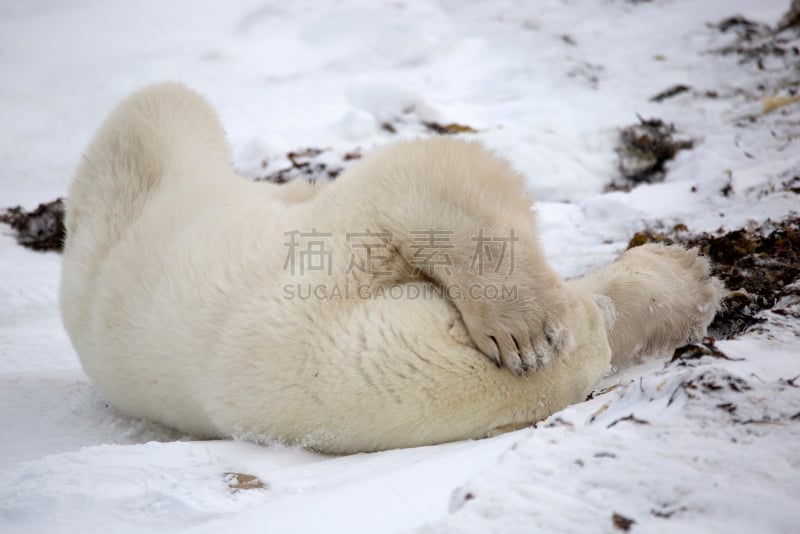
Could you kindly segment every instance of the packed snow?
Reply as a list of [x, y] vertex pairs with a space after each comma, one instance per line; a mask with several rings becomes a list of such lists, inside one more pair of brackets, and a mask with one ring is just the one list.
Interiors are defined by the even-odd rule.
[[[763, 97], [790, 96], [797, 90], [797, 33], [786, 32], [788, 55], [766, 54], [756, 61], [722, 51], [735, 41], [735, 33], [713, 25], [736, 14], [773, 27], [789, 7], [789, 1], [669, 0], [340, 1], [122, 2], [42, 0], [0, 4], [0, 206], [33, 206], [65, 194], [71, 174], [96, 127], [119, 99], [150, 81], [179, 80], [209, 97], [226, 127], [240, 173], [254, 178], [285, 162], [287, 152], [318, 146], [330, 156], [356, 150], [364, 153], [399, 138], [426, 135], [426, 122], [469, 126], [471, 134], [509, 159], [524, 176], [537, 199], [543, 241], [551, 261], [564, 276], [577, 276], [613, 260], [637, 230], [685, 224], [692, 232], [728, 230], [785, 217], [799, 209], [798, 194], [780, 185], [800, 173], [800, 102], [764, 114]], [[591, 400], [568, 408], [531, 428], [483, 440], [331, 458], [296, 448], [242, 441], [200, 441], [114, 411], [87, 381], [60, 322], [57, 299], [60, 256], [20, 248], [7, 225], [0, 228], [0, 532], [136, 531], [422, 532], [791, 532], [800, 530], [800, 378], [800, 302], [782, 302], [789, 315], [765, 312], [766, 324], [716, 346], [727, 356], [677, 360], [656, 359], [605, 377]], [[676, 134], [695, 143], [667, 164], [666, 180], [624, 191], [602, 192], [618, 174], [615, 148], [620, 128], [638, 122], [637, 115], [675, 124]], [[680, 83], [690, 89], [657, 103], [650, 98]]]

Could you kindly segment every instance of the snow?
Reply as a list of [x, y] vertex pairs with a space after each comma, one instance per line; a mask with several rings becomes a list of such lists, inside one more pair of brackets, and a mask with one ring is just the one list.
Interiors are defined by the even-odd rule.
[[[800, 461], [796, 453], [796, 441], [800, 433], [797, 423], [790, 423], [800, 407], [796, 387], [779, 378], [781, 371], [796, 365], [796, 353], [779, 353], [766, 355], [774, 361], [774, 374], [763, 363], [755, 366], [746, 360], [725, 367], [704, 361], [695, 368], [671, 368], [646, 375], [632, 384], [577, 407], [569, 408], [528, 434], [491, 469], [474, 478], [453, 497], [454, 514], [427, 532], [466, 532], [532, 530], [548, 532], [575, 532], [615, 512], [635, 520], [639, 528], [654, 532], [790, 532], [797, 528], [797, 499], [800, 495], [797, 477]], [[610, 520], [603, 529], [602, 521], [597, 531], [612, 531]], [[471, 496], [462, 508], [466, 494]]]
[[[600, 0], [384, 2], [344, 1], [119, 2], [40, 0], [0, 4], [0, 207], [21, 204], [29, 208], [64, 194], [83, 147], [115, 101], [149, 81], [180, 80], [205, 94], [222, 115], [240, 172], [256, 176], [263, 160], [279, 161], [287, 151], [308, 147], [367, 151], [398, 138], [422, 134], [421, 121], [465, 124], [479, 131], [473, 135], [512, 161], [536, 196], [545, 249], [560, 273], [573, 277], [612, 260], [642, 227], [685, 223], [692, 232], [731, 229], [798, 211], [798, 196], [777, 186], [798, 172], [798, 103], [760, 117], [762, 96], [786, 95], [783, 82], [793, 74], [783, 58], [767, 57], [762, 68], [731, 55], [712, 54], [734, 38], [707, 25], [736, 14], [773, 25], [788, 7], [788, 1]], [[131, 420], [108, 406], [84, 376], [59, 320], [57, 297], [60, 257], [19, 248], [5, 226], [0, 229], [0, 532], [147, 531], [250, 531], [445, 532], [614, 531], [612, 513], [633, 519], [632, 532], [788, 532], [800, 529], [799, 385], [788, 381], [800, 374], [799, 321], [769, 313], [765, 330], [717, 344], [731, 360], [706, 357], [681, 364], [651, 361], [605, 378], [597, 388], [619, 386], [529, 429], [483, 440], [344, 457], [327, 457], [294, 448], [234, 441], [196, 441], [145, 421]], [[662, 183], [603, 195], [603, 187], [617, 173], [614, 149], [618, 128], [635, 123], [637, 114], [674, 123], [679, 137], [695, 140], [695, 149], [679, 152]], [[227, 473], [255, 474], [266, 488], [234, 490]], [[655, 104], [648, 99], [677, 83], [692, 90]], [[395, 135], [381, 128], [386, 121], [399, 126]], [[725, 198], [719, 191], [730, 181], [734, 194]]]

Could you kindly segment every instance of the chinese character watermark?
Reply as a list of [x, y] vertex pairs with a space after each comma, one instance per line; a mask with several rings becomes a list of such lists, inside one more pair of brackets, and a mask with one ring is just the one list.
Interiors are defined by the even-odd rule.
[[[464, 257], [471, 244], [472, 248], [469, 267], [478, 277], [488, 273], [513, 275], [515, 267], [515, 246], [520, 239], [511, 228], [508, 235], [487, 235], [482, 228], [467, 242], [456, 243], [455, 231], [442, 229], [410, 230], [405, 238], [408, 255], [404, 262], [412, 269], [412, 275], [418, 277], [422, 274], [428, 277], [441, 280], [443, 274], [450, 276], [454, 268], [453, 257]], [[390, 265], [397, 265], [393, 257], [401, 247], [395, 240], [396, 236], [391, 232], [366, 230], [357, 232], [347, 232], [344, 237], [351, 253], [344, 274], [361, 273], [377, 277], [396, 277], [403, 273], [391, 271]], [[284, 233], [287, 250], [283, 268], [293, 275], [302, 275], [312, 272], [320, 272], [333, 275], [333, 242], [327, 241], [334, 238], [333, 232], [322, 232], [313, 227], [310, 231], [295, 230]], [[458, 247], [465, 249], [458, 253]]]
[[437, 266], [449, 275], [453, 273], [451, 269], [453, 264], [450, 255], [447, 251], [452, 250], [455, 246], [452, 242], [454, 231], [431, 229], [423, 231], [409, 231], [411, 255], [408, 261], [416, 276], [422, 271], [431, 278], [435, 277]]
[[[365, 228], [364, 232], [346, 233], [346, 240], [351, 249], [350, 259], [345, 274], [350, 274], [355, 270], [369, 275], [390, 277], [395, 274], [389, 270], [384, 269], [390, 260], [389, 251], [393, 236], [391, 232], [374, 232]], [[363, 251], [363, 254], [356, 254], [355, 251]], [[380, 254], [382, 248], [385, 254]]]
[[[499, 273], [508, 256], [508, 268], [504, 274], [513, 275], [515, 264], [515, 253], [514, 255], [515, 243], [521, 239], [515, 236], [512, 228], [508, 236], [495, 236], [491, 237], [485, 236], [482, 227], [476, 236], [469, 239], [476, 242], [470, 264], [470, 268], [477, 271], [479, 275], [484, 275], [486, 266], [490, 267], [494, 266], [493, 273]], [[498, 250], [497, 242], [500, 245]]]
[[[326, 271], [328, 275], [332, 275], [332, 249], [328, 247], [325, 238], [331, 238], [333, 233], [322, 233], [313, 228], [310, 232], [290, 231], [283, 234], [289, 237], [289, 241], [283, 244], [289, 247], [283, 269], [289, 270], [292, 275], [298, 274], [302, 275], [306, 272], [321, 271]], [[299, 238], [303, 238], [304, 247], [300, 247], [300, 242]], [[298, 269], [298, 259], [300, 260]]]

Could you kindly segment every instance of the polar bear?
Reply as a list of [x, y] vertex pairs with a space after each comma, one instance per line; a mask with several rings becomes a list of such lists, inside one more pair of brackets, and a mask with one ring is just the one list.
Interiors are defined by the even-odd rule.
[[565, 283], [547, 263], [536, 233], [536, 221], [519, 175], [506, 163], [476, 142], [440, 137], [401, 142], [375, 151], [328, 185], [255, 183], [235, 175], [222, 127], [207, 102], [179, 83], [147, 87], [124, 100], [105, 122], [86, 151], [66, 198], [66, 234], [60, 299], [63, 321], [84, 369], [98, 389], [120, 410], [205, 438], [239, 436], [302, 445], [326, 453], [355, 453], [481, 437], [528, 425], [584, 398], [612, 361], [618, 366], [645, 353], [667, 352], [691, 338], [702, 337], [719, 303], [722, 288], [696, 250], [651, 245], [632, 249], [595, 274]]

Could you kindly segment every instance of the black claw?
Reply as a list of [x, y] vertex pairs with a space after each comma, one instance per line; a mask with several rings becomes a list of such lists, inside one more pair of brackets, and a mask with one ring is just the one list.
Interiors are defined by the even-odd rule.
[[522, 352], [519, 344], [513, 334], [512, 333], [511, 338], [515, 346], [517, 353], [520, 357], [520, 361], [522, 358]]
[[555, 344], [554, 340], [551, 334], [551, 333], [546, 330], [544, 332], [546, 341], [550, 346], [554, 346]]
[[502, 367], [502, 364], [500, 354], [500, 350], [499, 346], [495, 337], [490, 335], [488, 339], [491, 339], [495, 346], [497, 350], [497, 357], [492, 359], [498, 369]]

